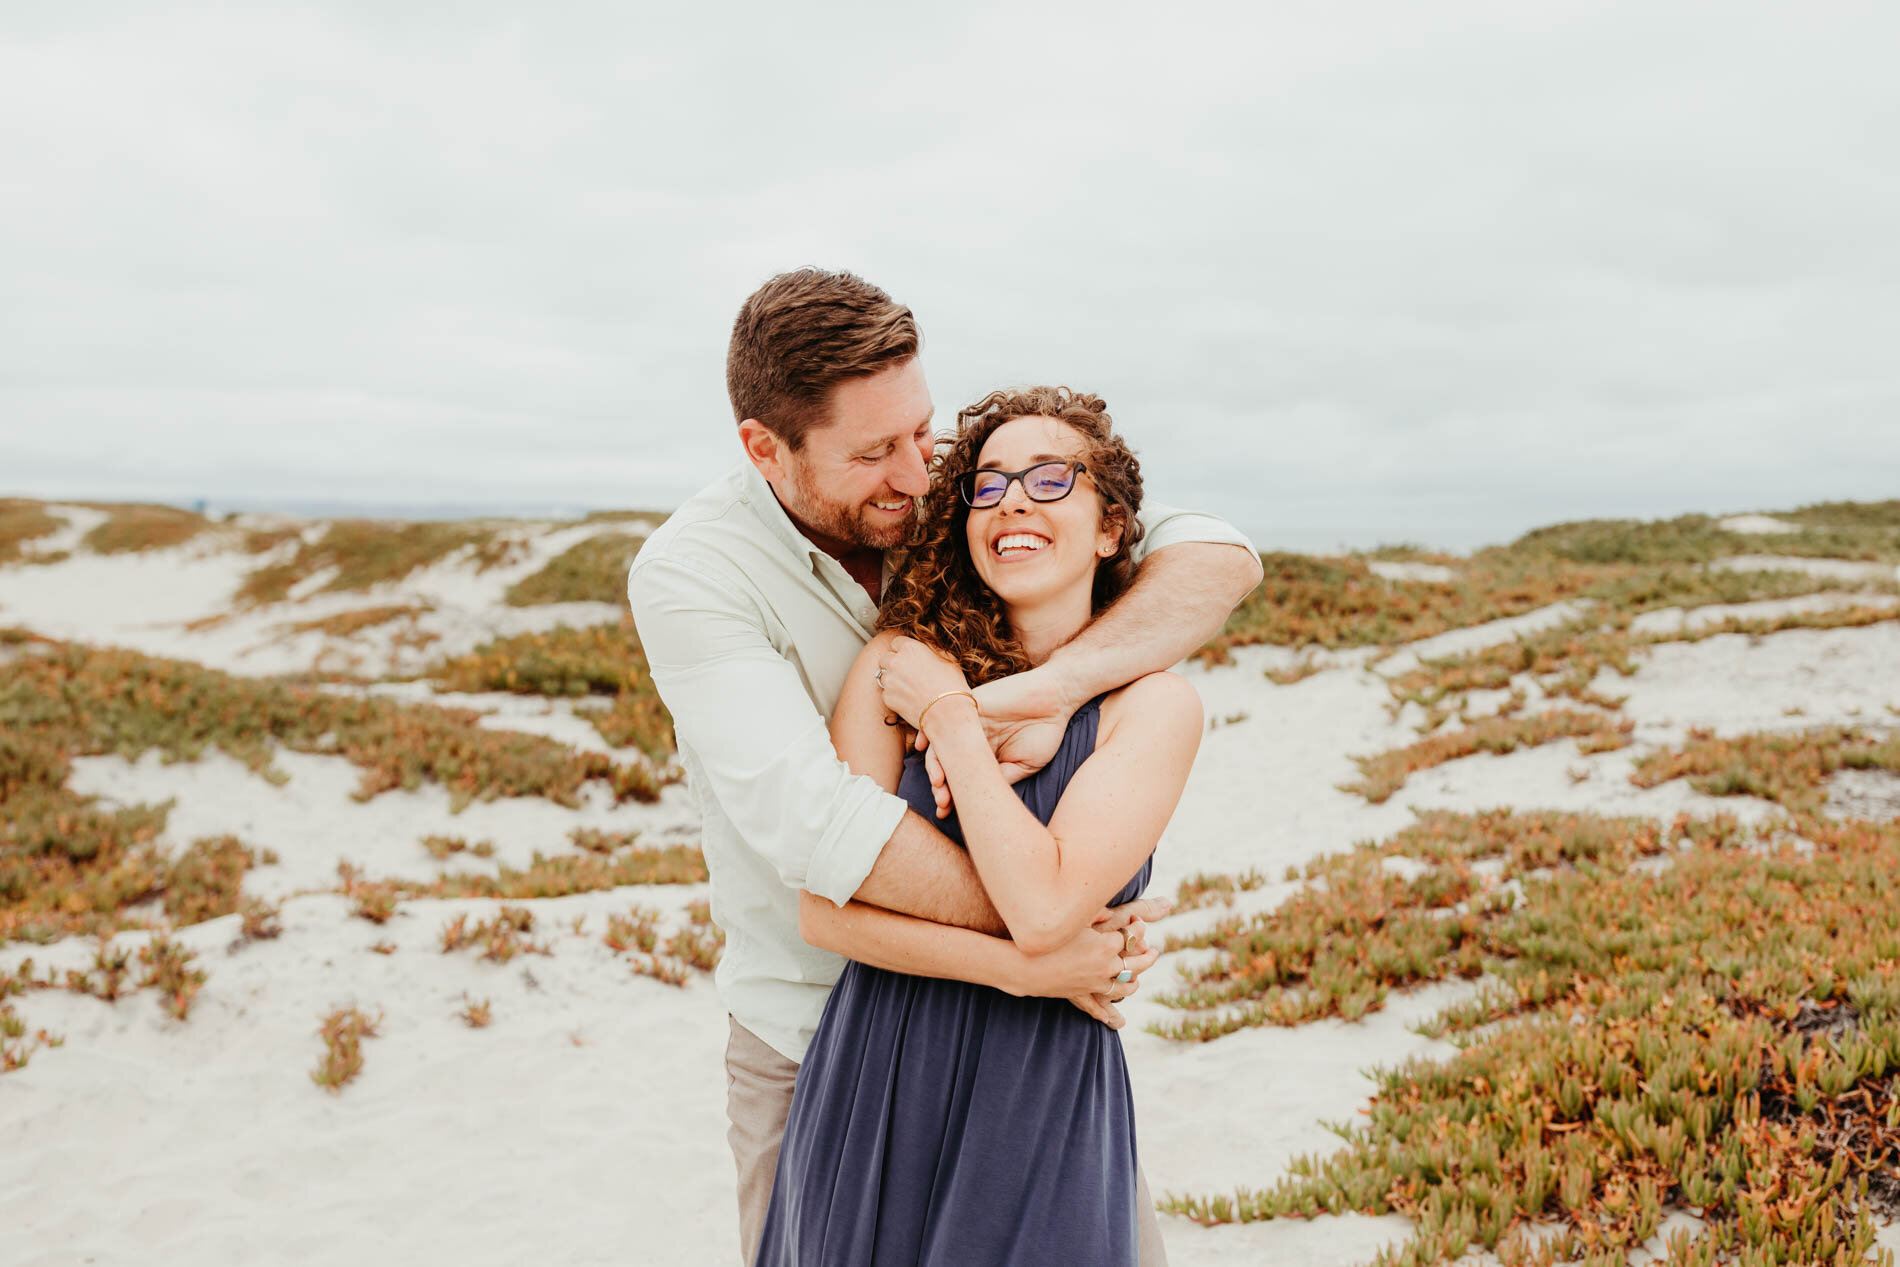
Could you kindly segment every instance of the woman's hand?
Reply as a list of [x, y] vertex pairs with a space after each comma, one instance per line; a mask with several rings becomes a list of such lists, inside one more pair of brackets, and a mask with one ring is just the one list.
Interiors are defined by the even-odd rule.
[[932, 701], [947, 692], [969, 691], [968, 683], [958, 666], [923, 643], [900, 635], [879, 658], [877, 679], [886, 708], [897, 714], [914, 730], [918, 730], [921, 713]]
[[[1011, 992], [1025, 996], [1063, 998], [1116, 1030], [1126, 1022], [1114, 1004], [1137, 992], [1140, 974], [1156, 962], [1160, 952], [1147, 945], [1138, 920], [1127, 931], [1095, 925], [1077, 934], [1068, 944], [1048, 954], [1022, 957], [1019, 985]], [[1115, 979], [1125, 967], [1134, 975], [1127, 983]]]

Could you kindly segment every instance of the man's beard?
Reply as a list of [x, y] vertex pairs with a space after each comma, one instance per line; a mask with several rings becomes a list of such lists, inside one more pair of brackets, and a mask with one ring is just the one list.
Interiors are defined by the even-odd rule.
[[902, 518], [886, 515], [862, 503], [853, 505], [826, 497], [808, 478], [802, 464], [787, 463], [792, 485], [800, 503], [795, 513], [806, 527], [819, 534], [856, 546], [885, 550], [901, 545], [909, 540], [915, 512]]

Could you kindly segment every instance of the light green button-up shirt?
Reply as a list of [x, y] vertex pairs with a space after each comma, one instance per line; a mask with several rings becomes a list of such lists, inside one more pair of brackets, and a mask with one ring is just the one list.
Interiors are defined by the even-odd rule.
[[[798, 934], [798, 890], [807, 889], [840, 905], [852, 898], [907, 810], [905, 802], [845, 766], [831, 745], [826, 724], [851, 666], [874, 632], [876, 609], [864, 588], [797, 529], [758, 470], [746, 462], [684, 504], [646, 542], [629, 571], [628, 598], [655, 685], [674, 719], [680, 757], [703, 821], [703, 848], [712, 881], [712, 915], [728, 939], [714, 979], [723, 1003], [739, 1023], [791, 1060], [801, 1061], [844, 959], [805, 943]], [[1139, 515], [1145, 530], [1137, 554], [1191, 541], [1252, 544], [1220, 519], [1148, 504]]]

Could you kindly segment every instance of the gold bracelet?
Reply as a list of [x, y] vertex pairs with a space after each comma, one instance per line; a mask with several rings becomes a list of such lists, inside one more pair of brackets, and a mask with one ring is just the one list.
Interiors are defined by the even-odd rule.
[[969, 698], [980, 713], [980, 705], [972, 692], [966, 689], [959, 689], [940, 693], [924, 706], [919, 715], [918, 730], [921, 732], [926, 717], [931, 708], [944, 699], [954, 696], [963, 696]]

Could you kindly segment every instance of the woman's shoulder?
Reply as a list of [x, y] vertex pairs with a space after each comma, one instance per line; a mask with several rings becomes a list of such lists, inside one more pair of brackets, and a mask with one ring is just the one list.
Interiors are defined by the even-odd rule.
[[1197, 690], [1185, 677], [1169, 670], [1147, 674], [1104, 696], [1101, 702], [1103, 739], [1117, 726], [1131, 722], [1145, 729], [1152, 727], [1191, 729], [1197, 736], [1204, 720], [1203, 704]]

